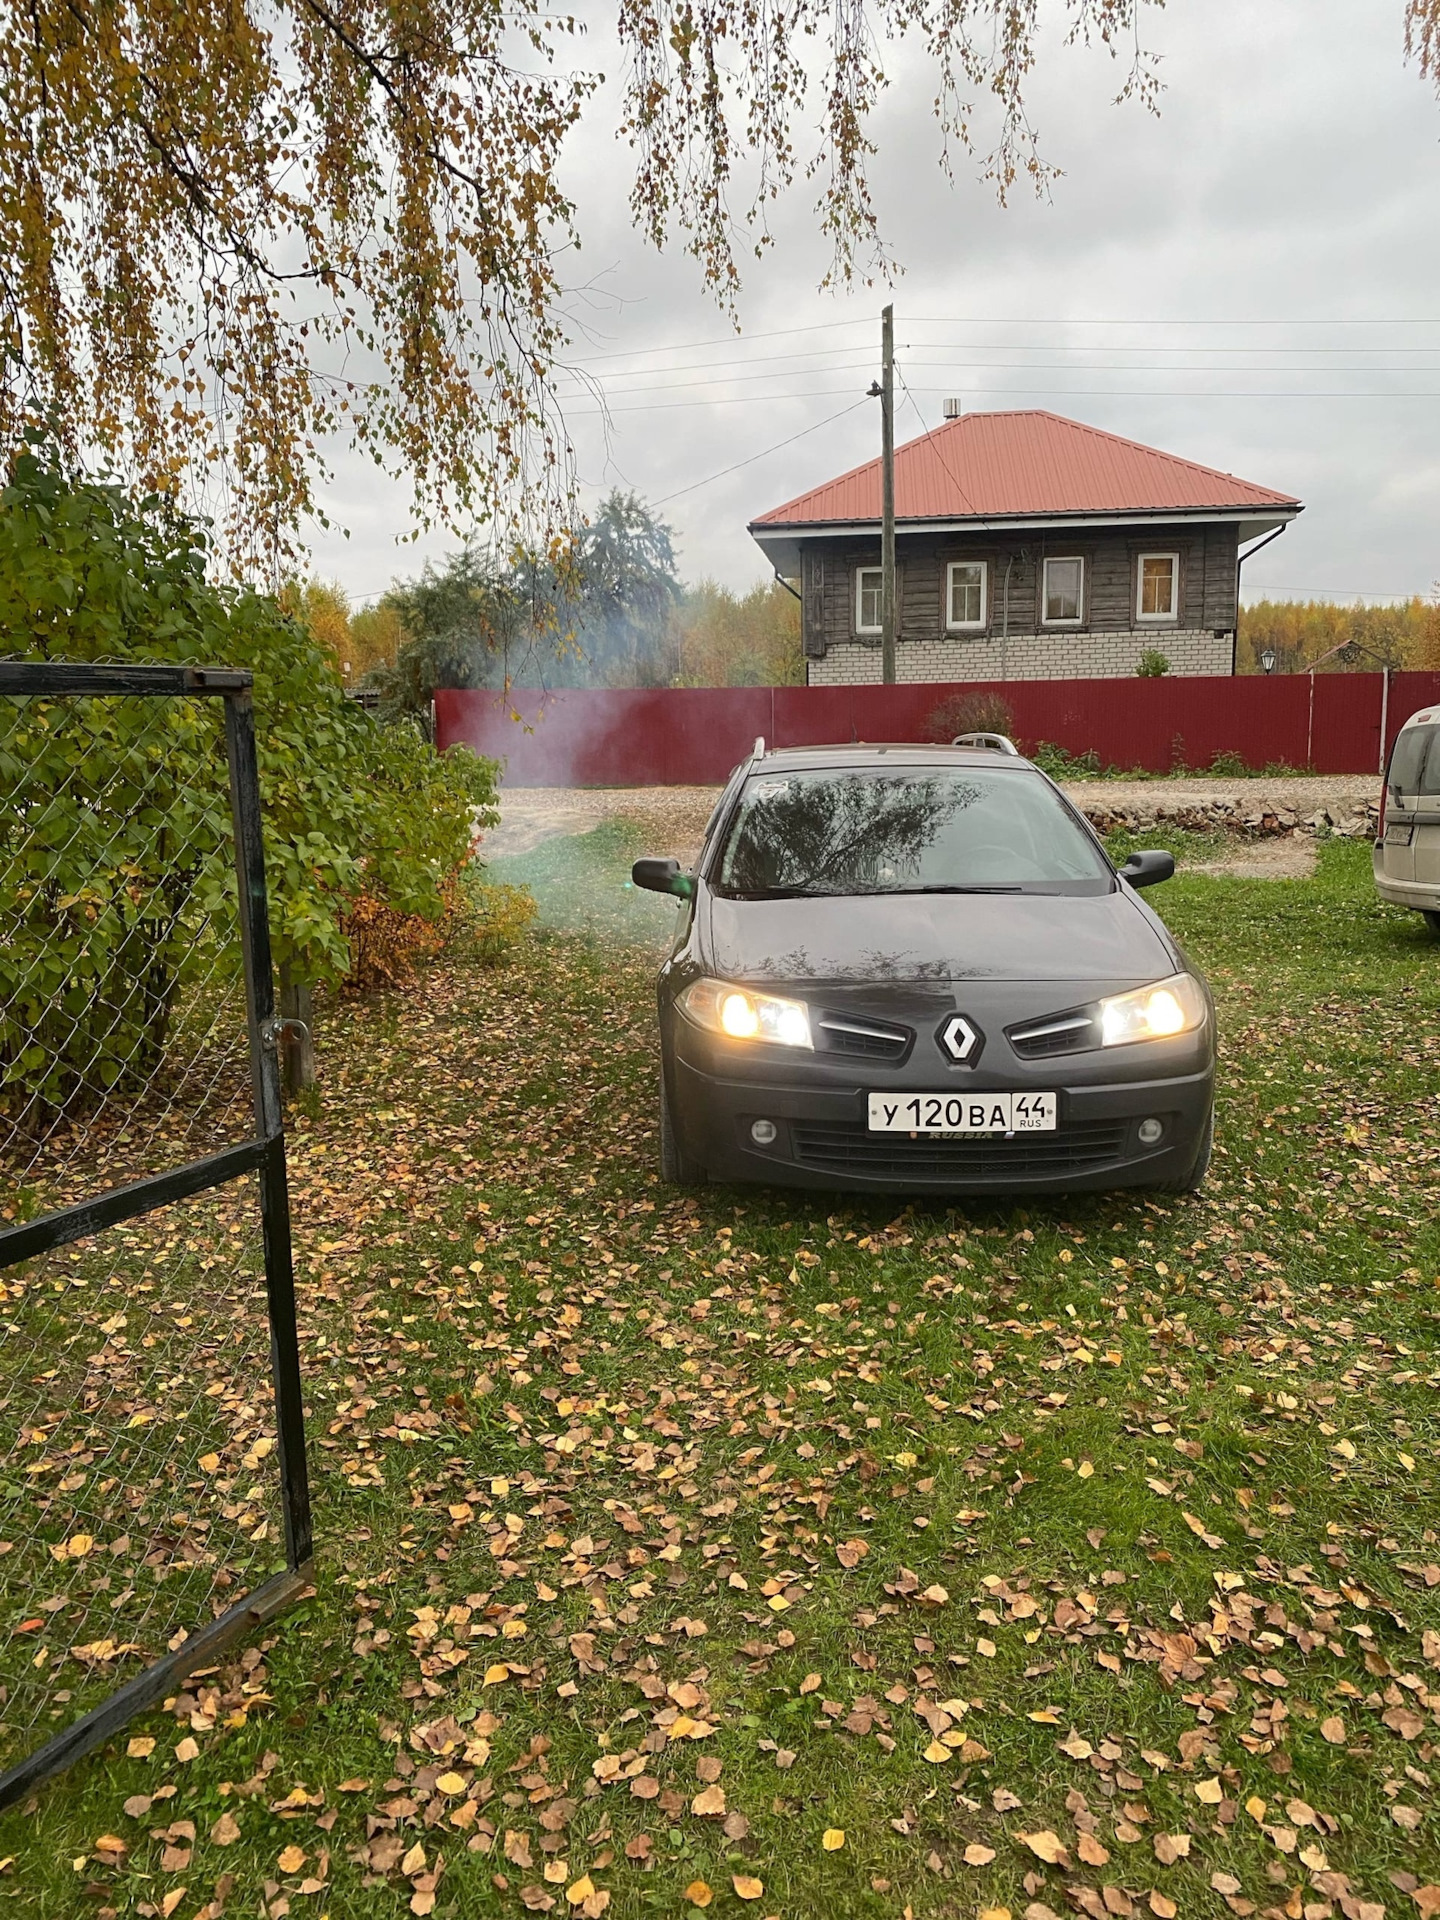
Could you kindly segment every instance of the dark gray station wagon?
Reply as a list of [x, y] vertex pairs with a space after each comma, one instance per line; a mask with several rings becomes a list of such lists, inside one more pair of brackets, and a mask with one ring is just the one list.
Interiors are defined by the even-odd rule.
[[681, 925], [659, 978], [662, 1174], [671, 1181], [760, 1181], [818, 1188], [958, 1194], [1151, 1186], [1175, 1192], [1198, 1188], [1209, 1165], [1213, 1118], [1214, 1014], [1209, 990], [1138, 890], [1174, 873], [1167, 852], [1138, 853], [1117, 873], [1092, 828], [1041, 770], [1009, 750], [881, 745], [765, 751], [761, 742], [724, 790], [692, 874], [672, 860], [638, 860], [634, 884], [679, 897]]

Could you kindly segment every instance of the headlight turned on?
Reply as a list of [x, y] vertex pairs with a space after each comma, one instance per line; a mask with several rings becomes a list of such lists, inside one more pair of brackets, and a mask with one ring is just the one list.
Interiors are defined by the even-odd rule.
[[1203, 1024], [1206, 1014], [1205, 998], [1198, 983], [1188, 974], [1181, 973], [1131, 992], [1103, 1000], [1099, 1004], [1102, 1045], [1107, 1046], [1170, 1037], [1194, 1030]]
[[701, 1028], [724, 1037], [806, 1049], [813, 1049], [808, 1010], [803, 1002], [741, 988], [705, 977], [689, 985], [678, 1002], [686, 1016]]

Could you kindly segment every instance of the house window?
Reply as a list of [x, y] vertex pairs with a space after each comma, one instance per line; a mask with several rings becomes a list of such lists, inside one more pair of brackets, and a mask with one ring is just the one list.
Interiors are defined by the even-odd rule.
[[1083, 617], [1084, 562], [1078, 557], [1045, 558], [1043, 572], [1044, 624], [1049, 625], [1079, 625]]
[[947, 625], [951, 630], [982, 628], [986, 623], [988, 611], [987, 602], [988, 579], [986, 562], [952, 562], [947, 569]]
[[882, 570], [877, 567], [856, 569], [855, 629], [857, 633], [878, 633], [882, 631]]
[[1139, 622], [1174, 621], [1178, 613], [1178, 555], [1174, 553], [1140, 554], [1138, 564], [1136, 617]]

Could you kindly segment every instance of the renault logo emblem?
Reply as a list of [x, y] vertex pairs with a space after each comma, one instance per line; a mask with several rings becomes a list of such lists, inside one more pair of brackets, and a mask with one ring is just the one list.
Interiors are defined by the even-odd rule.
[[978, 1056], [982, 1042], [981, 1034], [963, 1015], [957, 1014], [948, 1019], [943, 1026], [939, 1036], [941, 1047], [955, 1063], [972, 1063]]

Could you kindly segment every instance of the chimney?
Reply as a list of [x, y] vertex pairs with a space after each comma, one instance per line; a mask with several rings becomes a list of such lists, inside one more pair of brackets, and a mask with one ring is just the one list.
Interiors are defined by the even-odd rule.
[[943, 405], [943, 413], [946, 420], [958, 419], [962, 413], [962, 400], [958, 397], [945, 398]]

